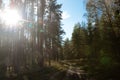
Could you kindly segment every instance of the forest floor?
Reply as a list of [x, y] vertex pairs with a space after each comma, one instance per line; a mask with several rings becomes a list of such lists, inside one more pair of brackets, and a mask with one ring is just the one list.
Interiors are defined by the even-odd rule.
[[5, 77], [0, 79], [1, 80], [86, 80], [85, 77], [84, 70], [81, 70], [80, 67], [76, 67], [72, 66], [73, 65], [67, 62], [63, 62], [65, 61], [61, 62], [57, 63], [59, 62], [52, 62], [51, 66], [40, 68], [39, 70], [35, 70], [27, 72], [23, 74], [20, 74], [16, 77], [11, 77], [7, 78]]

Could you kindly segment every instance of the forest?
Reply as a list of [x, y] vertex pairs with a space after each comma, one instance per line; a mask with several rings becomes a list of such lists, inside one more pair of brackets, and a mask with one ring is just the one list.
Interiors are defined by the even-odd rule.
[[0, 80], [119, 80], [120, 78], [120, 28], [119, 24], [120, 18], [120, 0], [86, 0], [84, 5], [85, 5], [86, 12], [83, 16], [88, 21], [82, 23], [78, 22], [75, 23], [71, 39], [67, 38], [68, 39], [63, 40], [63, 36], [65, 35], [65, 31], [62, 27], [62, 15], [63, 11], [61, 10], [62, 4], [60, 4], [55, 0], [9, 0], [9, 7], [6, 6], [5, 0], [0, 0]]

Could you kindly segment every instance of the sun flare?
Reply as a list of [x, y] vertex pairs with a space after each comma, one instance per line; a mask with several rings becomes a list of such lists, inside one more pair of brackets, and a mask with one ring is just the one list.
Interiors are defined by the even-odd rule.
[[1, 17], [3, 21], [6, 25], [17, 25], [20, 20], [21, 20], [21, 17], [16, 9], [6, 9], [2, 12]]

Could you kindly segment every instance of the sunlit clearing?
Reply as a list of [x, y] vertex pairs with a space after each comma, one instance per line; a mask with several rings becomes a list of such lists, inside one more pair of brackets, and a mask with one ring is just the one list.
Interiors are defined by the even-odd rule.
[[6, 25], [17, 25], [20, 20], [21, 20], [21, 16], [19, 14], [17, 10], [13, 9], [5, 9], [7, 10], [3, 11], [1, 17], [3, 21]]

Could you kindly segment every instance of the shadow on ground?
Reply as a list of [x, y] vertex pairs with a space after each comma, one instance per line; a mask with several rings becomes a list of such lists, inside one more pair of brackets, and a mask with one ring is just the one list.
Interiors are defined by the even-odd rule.
[[67, 72], [67, 70], [62, 70], [61, 68], [61, 70], [54, 67], [46, 67], [42, 68], [36, 71], [35, 70], [31, 71], [21, 74], [17, 75], [16, 77], [12, 77], [12, 76], [8, 78], [6, 77], [0, 77], [0, 80], [79, 80], [79, 78], [75, 75], [76, 76], [72, 75], [69, 75]]

